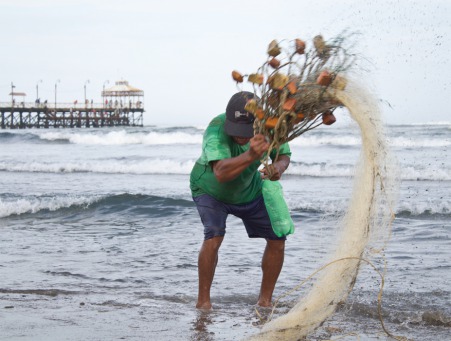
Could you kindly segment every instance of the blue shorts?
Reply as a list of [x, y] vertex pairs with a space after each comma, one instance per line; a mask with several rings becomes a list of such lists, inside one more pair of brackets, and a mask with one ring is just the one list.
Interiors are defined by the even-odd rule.
[[270, 220], [262, 196], [249, 203], [243, 204], [227, 204], [219, 201], [207, 194], [205, 194], [192, 198], [196, 204], [202, 222], [204, 226], [204, 241], [216, 237], [225, 235], [227, 216], [231, 214], [243, 220], [249, 238], [263, 238], [271, 240], [286, 240], [286, 237], [280, 237], [276, 236], [272, 228]]

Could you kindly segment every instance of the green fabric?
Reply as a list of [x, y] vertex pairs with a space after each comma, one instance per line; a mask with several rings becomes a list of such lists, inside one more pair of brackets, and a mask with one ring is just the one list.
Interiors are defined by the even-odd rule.
[[[247, 168], [234, 180], [224, 183], [218, 182], [209, 162], [235, 157], [243, 153], [249, 149], [249, 143], [243, 146], [234, 142], [232, 138], [225, 133], [223, 128], [225, 120], [225, 114], [221, 114], [213, 119], [205, 131], [203, 139], [201, 156], [196, 162], [191, 172], [190, 179], [190, 186], [193, 198], [203, 194], [208, 194], [220, 201], [230, 204], [241, 204], [250, 202], [261, 195], [262, 185], [262, 181], [260, 173], [258, 169], [261, 164], [258, 159]], [[287, 143], [281, 146], [279, 154], [291, 156], [290, 148]], [[271, 157], [275, 157], [276, 152], [271, 153]]]
[[264, 200], [274, 233], [279, 237], [283, 237], [288, 235], [294, 233], [294, 224], [291, 217], [288, 206], [285, 201], [283, 193], [283, 189], [279, 181], [263, 180], [262, 192]]

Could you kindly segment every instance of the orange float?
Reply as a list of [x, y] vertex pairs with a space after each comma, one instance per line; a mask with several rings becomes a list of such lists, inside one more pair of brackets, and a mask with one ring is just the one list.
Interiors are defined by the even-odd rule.
[[326, 125], [330, 125], [336, 122], [336, 119], [332, 112], [333, 111], [328, 110], [322, 114], [322, 123]]
[[280, 65], [280, 61], [278, 59], [274, 58], [273, 58], [269, 61], [269, 65], [275, 69], [277, 69]]
[[235, 71], [232, 71], [232, 77], [235, 81], [239, 83], [243, 82], [243, 78], [242, 74], [237, 71], [233, 70]]
[[306, 45], [304, 41], [300, 39], [295, 39], [295, 49], [296, 53], [300, 54], [304, 54], [305, 53], [305, 49]]
[[287, 84], [287, 88], [292, 95], [296, 94], [297, 90], [297, 86], [295, 81], [292, 81]]
[[296, 100], [293, 98], [289, 98], [284, 102], [283, 107], [282, 105], [283, 110], [288, 111], [293, 111], [295, 107], [296, 103]]
[[329, 86], [331, 83], [333, 78], [331, 73], [328, 71], [325, 70], [321, 72], [317, 79], [317, 84], [318, 84], [322, 86]]
[[265, 123], [265, 127], [271, 129], [276, 127], [278, 121], [278, 117], [270, 117], [266, 119]]

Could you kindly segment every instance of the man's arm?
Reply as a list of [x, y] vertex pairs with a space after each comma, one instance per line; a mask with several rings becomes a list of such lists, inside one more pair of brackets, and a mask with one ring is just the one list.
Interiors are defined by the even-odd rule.
[[227, 182], [232, 180], [239, 176], [245, 169], [255, 161], [262, 157], [263, 153], [269, 149], [269, 145], [264, 136], [260, 134], [253, 137], [250, 141], [250, 146], [248, 150], [238, 156], [231, 158], [224, 159], [217, 161], [212, 162], [213, 171], [216, 177], [219, 182]]

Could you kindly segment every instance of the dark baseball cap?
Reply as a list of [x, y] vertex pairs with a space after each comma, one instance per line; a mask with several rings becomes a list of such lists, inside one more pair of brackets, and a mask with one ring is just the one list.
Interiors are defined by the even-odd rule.
[[254, 136], [253, 122], [255, 117], [252, 113], [246, 111], [244, 108], [246, 104], [249, 100], [254, 98], [259, 99], [251, 92], [243, 91], [235, 94], [231, 97], [227, 105], [226, 110], [226, 119], [224, 127], [226, 133], [231, 136], [240, 137], [244, 137], [249, 138]]

